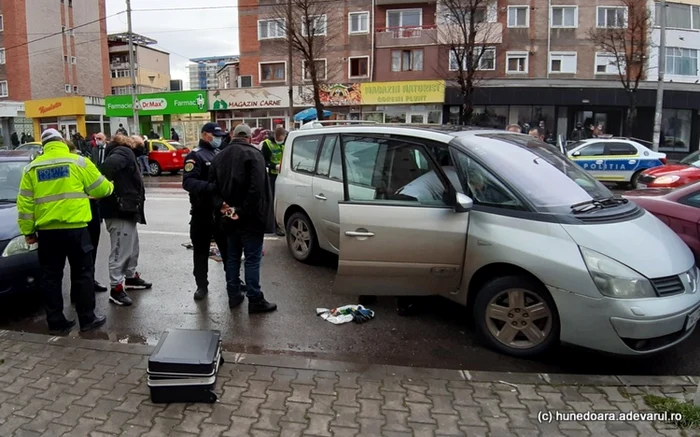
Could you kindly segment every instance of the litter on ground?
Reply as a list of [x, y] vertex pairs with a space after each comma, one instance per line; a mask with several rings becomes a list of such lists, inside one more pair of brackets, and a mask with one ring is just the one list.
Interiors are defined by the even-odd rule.
[[361, 305], [346, 305], [334, 309], [318, 308], [316, 310], [316, 314], [329, 322], [337, 325], [352, 322], [358, 323], [363, 323], [373, 319], [375, 315], [374, 311], [367, 309]]

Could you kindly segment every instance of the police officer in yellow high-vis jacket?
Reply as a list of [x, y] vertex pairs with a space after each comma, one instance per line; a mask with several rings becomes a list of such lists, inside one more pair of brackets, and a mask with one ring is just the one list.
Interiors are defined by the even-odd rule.
[[273, 199], [275, 194], [275, 182], [278, 175], [284, 149], [284, 142], [286, 138], [286, 132], [284, 128], [280, 126], [275, 129], [273, 139], [268, 138], [262, 142], [261, 150], [264, 156], [266, 164], [269, 174], [270, 182], [272, 189]]
[[28, 245], [38, 243], [38, 256], [42, 270], [41, 287], [44, 297], [48, 326], [51, 333], [68, 332], [75, 324], [75, 320], [67, 320], [63, 313], [62, 279], [66, 258], [70, 265], [72, 287], [75, 293], [76, 309], [81, 331], [91, 330], [103, 325], [107, 318], [95, 316], [95, 296], [93, 288], [94, 266], [92, 247], [87, 225], [91, 220], [90, 197], [99, 198], [111, 195], [114, 185], [103, 177], [93, 163], [87, 159], [70, 152], [61, 134], [56, 129], [48, 129], [41, 134], [43, 152], [25, 168], [17, 201], [19, 227]]

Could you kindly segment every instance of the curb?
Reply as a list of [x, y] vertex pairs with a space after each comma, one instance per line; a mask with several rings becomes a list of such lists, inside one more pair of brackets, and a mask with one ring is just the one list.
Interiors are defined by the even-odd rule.
[[[223, 352], [226, 362], [235, 364], [321, 371], [362, 373], [364, 377], [380, 379], [393, 376], [400, 376], [411, 379], [438, 379], [455, 381], [484, 382], [491, 382], [511, 384], [536, 385], [624, 386], [637, 386], [660, 387], [696, 385], [700, 383], [700, 377], [682, 376], [639, 376], [589, 375], [499, 372], [458, 370], [365, 364], [289, 356], [263, 355]], [[117, 343], [103, 340], [96, 340], [0, 330], [0, 339], [25, 342], [139, 355], [151, 355], [155, 346]]]

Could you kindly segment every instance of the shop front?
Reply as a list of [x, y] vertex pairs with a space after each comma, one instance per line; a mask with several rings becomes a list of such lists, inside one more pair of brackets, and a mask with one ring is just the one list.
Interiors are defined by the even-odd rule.
[[226, 131], [233, 129], [236, 125], [244, 123], [254, 129], [259, 127], [267, 130], [271, 130], [278, 125], [288, 126], [290, 118], [288, 113], [289, 99], [288, 87], [270, 87], [268, 88], [246, 88], [213, 90], [209, 91], [209, 108], [213, 115], [215, 121]]
[[[333, 84], [322, 84], [319, 89], [319, 95], [321, 102], [325, 109], [331, 112], [331, 115], [327, 118], [331, 120], [360, 120], [362, 112], [361, 83], [349, 83], [349, 84], [337, 83]], [[294, 96], [295, 113], [305, 109], [315, 106], [313, 87], [309, 86], [298, 87], [298, 92]]]
[[[197, 90], [193, 91], [169, 92], [143, 94], [138, 94], [136, 103], [139, 114], [139, 132], [144, 135], [153, 131], [160, 137], [170, 138], [171, 127], [177, 130], [182, 121], [177, 126], [173, 124], [172, 115], [179, 116], [189, 114], [206, 114], [209, 109], [207, 103], [207, 92]], [[133, 117], [133, 100], [131, 95], [117, 95], [105, 97], [106, 114], [112, 118], [112, 129], [116, 131], [115, 125], [123, 124], [130, 133], [134, 130], [131, 124]]]
[[375, 121], [379, 123], [437, 124], [442, 123], [443, 116], [442, 112], [445, 95], [445, 82], [440, 80], [436, 81], [427, 81], [378, 82], [362, 83], [361, 88], [361, 100], [362, 104], [361, 115], [363, 120]]
[[58, 129], [67, 139], [77, 132], [87, 138], [92, 134], [102, 131], [109, 132], [106, 125], [104, 99], [97, 97], [76, 97], [70, 97], [46, 99], [26, 101], [24, 105], [26, 117], [32, 120], [34, 137], [39, 138], [43, 130], [50, 128]]

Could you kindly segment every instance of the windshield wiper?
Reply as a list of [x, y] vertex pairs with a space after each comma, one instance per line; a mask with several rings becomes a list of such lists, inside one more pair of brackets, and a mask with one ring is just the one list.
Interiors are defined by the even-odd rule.
[[611, 197], [600, 199], [593, 199], [571, 205], [571, 209], [574, 214], [583, 213], [598, 209], [602, 209], [616, 206], [628, 203], [630, 201], [624, 197], [611, 196]]

